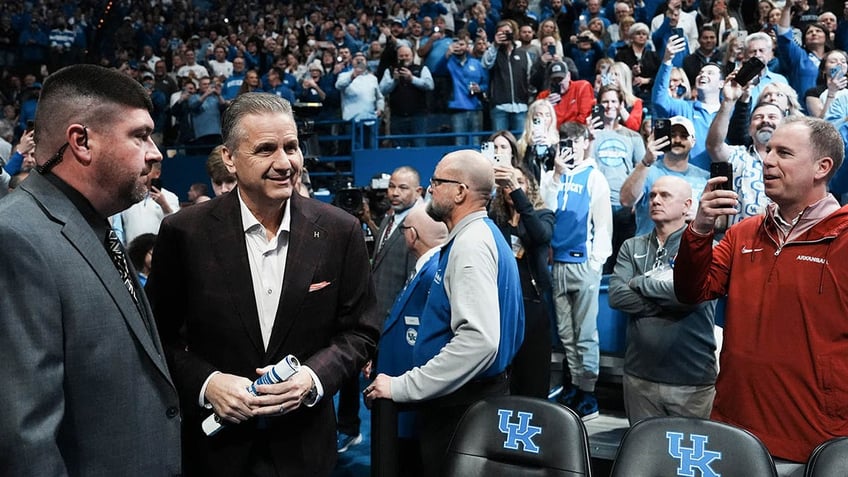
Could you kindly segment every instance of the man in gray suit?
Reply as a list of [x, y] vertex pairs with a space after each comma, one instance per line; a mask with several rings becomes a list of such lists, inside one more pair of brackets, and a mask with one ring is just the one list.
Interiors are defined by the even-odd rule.
[[0, 399], [0, 476], [163, 476], [181, 474], [180, 419], [177, 391], [170, 378], [150, 307], [106, 218], [138, 202], [145, 193], [144, 180], [152, 164], [163, 159], [151, 138], [154, 125], [149, 112], [153, 106], [142, 86], [125, 75], [93, 65], [74, 65], [55, 72], [45, 81], [35, 120], [38, 169], [12, 194], [0, 201], [0, 288], [4, 292], [0, 305]]
[[[372, 271], [376, 292], [378, 317], [382, 320], [386, 319], [396, 298], [413, 272], [416, 260], [415, 255], [407, 248], [401, 226], [412, 207], [421, 201], [423, 189], [420, 185], [420, 176], [417, 170], [409, 166], [402, 166], [394, 170], [390, 178], [387, 197], [391, 205], [391, 213], [386, 215], [382, 221], [376, 239], [372, 261]], [[337, 450], [341, 453], [347, 451], [350, 446], [359, 444], [362, 440], [360, 433], [359, 405], [361, 397], [358, 375], [342, 385], [340, 391], [338, 409], [338, 441]]]

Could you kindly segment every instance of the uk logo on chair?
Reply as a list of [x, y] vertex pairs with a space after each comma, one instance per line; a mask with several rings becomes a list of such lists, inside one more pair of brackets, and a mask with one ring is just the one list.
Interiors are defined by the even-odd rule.
[[[541, 449], [532, 441], [533, 437], [542, 432], [542, 427], [538, 426], [531, 426], [530, 423], [533, 417], [533, 413], [527, 412], [517, 412], [518, 423], [511, 422], [514, 411], [505, 409], [498, 409], [499, 420], [498, 429], [507, 436], [504, 442], [504, 448], [510, 450], [520, 450], [531, 453], [538, 454]], [[519, 442], [521, 445], [521, 449], [519, 449]]]
[[721, 477], [721, 475], [715, 472], [710, 465], [713, 461], [721, 460], [721, 452], [710, 451], [705, 448], [709, 440], [707, 435], [690, 434], [690, 439], [693, 444], [691, 448], [683, 447], [682, 444], [685, 437], [683, 433], [669, 431], [665, 434], [668, 440], [668, 452], [670, 456], [679, 460], [680, 462], [677, 475], [683, 477], [697, 477], [695, 469], [700, 470], [700, 477]]

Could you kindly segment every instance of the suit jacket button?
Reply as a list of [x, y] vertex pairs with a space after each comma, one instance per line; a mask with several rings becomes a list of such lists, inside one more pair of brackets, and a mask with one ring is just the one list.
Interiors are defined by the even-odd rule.
[[178, 416], [179, 415], [179, 411], [177, 407], [169, 407], [166, 412], [166, 416], [170, 419], [171, 419]]

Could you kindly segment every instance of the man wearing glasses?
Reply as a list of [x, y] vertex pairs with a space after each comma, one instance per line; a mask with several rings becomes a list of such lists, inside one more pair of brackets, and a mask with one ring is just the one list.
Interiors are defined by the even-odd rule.
[[509, 394], [508, 367], [523, 340], [524, 326], [523, 301], [517, 266], [510, 246], [496, 226], [487, 216], [486, 206], [495, 183], [492, 163], [476, 151], [462, 150], [446, 155], [438, 164], [430, 182], [431, 199], [426, 212], [435, 220], [444, 222], [449, 232], [424, 309], [413, 352], [413, 369], [397, 377], [380, 374], [365, 391], [366, 400], [385, 398], [400, 402], [419, 402], [420, 438], [424, 475], [441, 475], [440, 467], [454, 429], [465, 411], [471, 404], [486, 397]]
[[651, 219], [655, 225], [650, 233], [628, 239], [621, 247], [609, 285], [610, 306], [629, 314], [623, 381], [625, 409], [631, 425], [644, 418], [658, 416], [682, 416], [708, 419], [712, 408], [717, 373], [714, 322], [715, 300], [709, 300], [696, 305], [681, 304], [674, 294], [673, 269], [677, 251], [689, 212], [693, 206], [691, 185], [681, 177], [663, 176], [655, 181], [648, 196]]

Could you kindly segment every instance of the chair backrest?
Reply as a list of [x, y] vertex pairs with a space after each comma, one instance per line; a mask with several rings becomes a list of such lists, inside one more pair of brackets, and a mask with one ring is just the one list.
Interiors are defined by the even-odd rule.
[[829, 440], [817, 447], [812, 453], [807, 464], [805, 477], [843, 477], [848, 475], [848, 437], [842, 437]]
[[471, 406], [460, 421], [450, 444], [445, 467], [447, 476], [467, 477], [476, 476], [555, 476], [560, 477], [591, 476], [587, 432], [580, 418], [572, 411], [562, 406], [541, 399], [519, 396], [504, 396], [483, 400]]
[[760, 477], [777, 476], [774, 463], [768, 451], [761, 441], [748, 431], [728, 424], [701, 419], [678, 417], [657, 417], [638, 422], [625, 433], [612, 468], [611, 477], [669, 476], [736, 477]]

